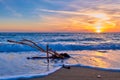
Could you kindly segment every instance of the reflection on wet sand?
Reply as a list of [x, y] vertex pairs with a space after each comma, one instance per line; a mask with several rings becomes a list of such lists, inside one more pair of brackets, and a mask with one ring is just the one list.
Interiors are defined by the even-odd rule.
[[106, 57], [107, 53], [106, 55], [104, 52], [95, 51], [87, 52], [88, 51], [84, 52], [84, 51], [78, 54], [81, 54], [76, 56], [73, 58], [77, 59], [78, 62], [74, 61], [76, 60], [70, 59], [68, 62], [68, 63], [73, 64], [80, 64], [90, 66], [98, 67], [102, 68], [106, 68], [110, 67], [110, 63], [109, 65], [108, 60]]

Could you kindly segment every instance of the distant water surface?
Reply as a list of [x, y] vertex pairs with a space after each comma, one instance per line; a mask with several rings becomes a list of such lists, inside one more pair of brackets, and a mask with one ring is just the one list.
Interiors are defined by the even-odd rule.
[[[35, 49], [33, 49], [30, 47], [22, 45], [14, 44], [13, 44], [6, 42], [9, 38], [9, 40], [14, 40], [18, 41], [24, 39], [29, 39], [35, 42], [42, 47], [45, 48], [46, 44], [50, 44], [48, 45], [53, 49], [58, 51], [71, 50], [104, 50], [102, 49], [107, 50], [119, 50], [120, 48], [120, 33], [103, 33], [99, 34], [91, 33], [0, 33], [0, 52], [18, 52], [31, 51], [35, 51]], [[17, 50], [16, 48], [17, 46]]]

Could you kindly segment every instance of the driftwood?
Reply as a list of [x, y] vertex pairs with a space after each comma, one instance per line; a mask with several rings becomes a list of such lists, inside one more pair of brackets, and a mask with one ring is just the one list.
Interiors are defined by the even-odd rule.
[[58, 57], [54, 55], [46, 57], [37, 57], [39, 56], [33, 57], [27, 57], [27, 59], [48, 59], [46, 58], [51, 59], [66, 59], [71, 57], [66, 53], [60, 53], [61, 56], [64, 56], [64, 58]]
[[[46, 50], [45, 50], [41, 47], [39, 46], [34, 42], [30, 40], [24, 39], [20, 41], [6, 40], [9, 42], [19, 44], [27, 45], [33, 47], [31, 48], [35, 48], [40, 51], [43, 52], [47, 53], [47, 56], [45, 57], [27, 57], [27, 59], [47, 59], [48, 64], [49, 63], [49, 59], [63, 59], [70, 58], [70, 56], [66, 53], [58, 53], [55, 51], [51, 49], [50, 50], [48, 45], [46, 46]], [[50, 53], [51, 56], [49, 56]]]

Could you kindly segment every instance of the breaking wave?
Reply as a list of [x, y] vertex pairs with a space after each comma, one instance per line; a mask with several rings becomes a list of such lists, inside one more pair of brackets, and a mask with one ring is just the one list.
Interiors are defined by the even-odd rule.
[[[62, 44], [59, 43], [55, 44], [49, 44], [49, 47], [53, 49], [54, 50], [60, 51], [69, 50], [67, 51], [72, 50], [119, 50], [120, 48], [120, 42], [119, 44], [117, 43], [108, 43], [94, 44], [88, 44], [90, 45], [86, 44]], [[0, 46], [0, 52], [17, 52], [32, 51], [36, 51], [36, 49], [29, 47], [31, 46], [16, 44], [5, 44], [1, 43]], [[46, 48], [46, 44], [42, 43], [44, 44], [37, 44], [44, 49]]]

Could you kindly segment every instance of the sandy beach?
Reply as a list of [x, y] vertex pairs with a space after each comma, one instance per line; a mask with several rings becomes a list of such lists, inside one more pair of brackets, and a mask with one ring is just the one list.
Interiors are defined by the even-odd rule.
[[28, 80], [120, 80], [120, 72], [105, 71], [96, 69], [85, 68], [81, 67], [72, 67], [69, 69], [62, 68], [54, 73], [51, 74], [45, 77], [41, 78], [34, 78]]

